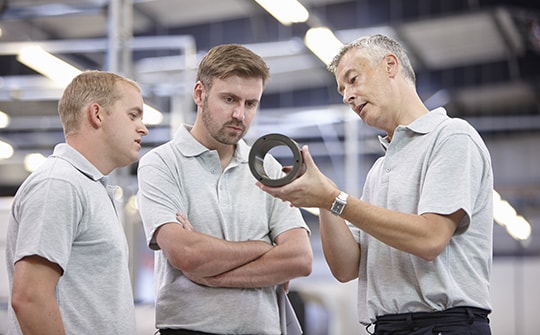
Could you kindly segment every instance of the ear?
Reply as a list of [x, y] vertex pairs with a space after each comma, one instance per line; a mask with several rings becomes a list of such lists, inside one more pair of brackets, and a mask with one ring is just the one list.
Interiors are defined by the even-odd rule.
[[204, 86], [201, 81], [197, 81], [194, 86], [193, 93], [193, 99], [195, 103], [197, 106], [201, 106], [204, 100], [204, 96], [206, 93], [205, 87]]
[[393, 78], [397, 75], [399, 66], [399, 63], [397, 57], [393, 54], [387, 54], [384, 59], [384, 63], [385, 69], [389, 76], [389, 77]]
[[101, 127], [102, 123], [104, 110], [101, 107], [98, 103], [93, 103], [88, 106], [86, 113], [87, 118], [89, 123], [92, 127], [96, 129]]

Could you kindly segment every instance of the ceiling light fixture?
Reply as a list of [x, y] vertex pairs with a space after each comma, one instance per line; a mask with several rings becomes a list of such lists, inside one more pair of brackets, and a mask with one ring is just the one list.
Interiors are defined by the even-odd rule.
[[[57, 83], [63, 87], [66, 87], [76, 76], [82, 72], [81, 70], [44, 50], [38, 46], [30, 46], [21, 49], [17, 57], [17, 60], [41, 74]], [[161, 112], [145, 104], [144, 109], [145, 114], [144, 119], [146, 124], [155, 125], [160, 124], [163, 120], [163, 116]], [[0, 115], [0, 127], [1, 125], [1, 113]]]
[[148, 125], [157, 125], [162, 123], [163, 119], [163, 115], [161, 112], [150, 106], [145, 104], [144, 107], [143, 122]]
[[339, 51], [343, 44], [328, 27], [317, 27], [315, 28], [310, 28], [306, 33], [304, 40], [305, 45], [326, 65], [329, 65], [332, 60]]
[[8, 143], [0, 140], [0, 160], [5, 159], [11, 158], [13, 156], [14, 152], [14, 150], [12, 146]]
[[277, 19], [281, 24], [286, 25], [290, 25], [293, 23], [299, 23], [306, 22], [309, 17], [309, 12], [301, 3], [296, 0], [254, 0], [269, 13]]
[[24, 158], [24, 166], [27, 172], [34, 172], [38, 168], [46, 161], [47, 157], [40, 153], [29, 153], [31, 154], [27, 154]]
[[39, 73], [56, 82], [63, 87], [67, 86], [75, 76], [82, 72], [72, 65], [53, 55], [43, 49], [39, 46], [29, 46], [21, 49], [17, 56], [17, 60]]
[[494, 189], [493, 194], [494, 221], [505, 228], [510, 236], [519, 241], [526, 241], [531, 237], [532, 229], [530, 223], [522, 216], [517, 214], [516, 210], [505, 200], [502, 199], [498, 192], [497, 193]]
[[10, 119], [9, 115], [1, 111], [0, 112], [0, 129], [2, 128], [6, 128], [9, 124], [10, 123]]

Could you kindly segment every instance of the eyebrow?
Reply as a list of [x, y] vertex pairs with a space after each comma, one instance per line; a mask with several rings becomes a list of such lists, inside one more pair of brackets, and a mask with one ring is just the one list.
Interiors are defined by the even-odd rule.
[[131, 107], [130, 111], [136, 111], [138, 115], [138, 116], [142, 116], [143, 114], [143, 109], [141, 109], [141, 108], [137, 106], [132, 108]]
[[246, 102], [259, 104], [260, 101], [257, 99], [247, 99]]
[[236, 100], [245, 100], [247, 102], [253, 103], [257, 103], [261, 102], [257, 99], [244, 99], [241, 97], [233, 93], [223, 92], [222, 95], [225, 96], [230, 96], [234, 98]]

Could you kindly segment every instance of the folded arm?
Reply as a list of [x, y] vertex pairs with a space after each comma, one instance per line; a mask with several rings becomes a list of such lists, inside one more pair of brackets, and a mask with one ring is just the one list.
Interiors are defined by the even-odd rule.
[[178, 223], [167, 223], [156, 230], [156, 241], [173, 267], [177, 268], [185, 273], [189, 273], [193, 276], [201, 277], [214, 276], [229, 271], [252, 261], [262, 256], [273, 248], [271, 244], [261, 241], [240, 241], [242, 242], [228, 241], [217, 238], [188, 229]]
[[308, 234], [306, 230], [302, 228], [295, 228], [282, 233], [276, 239], [276, 245], [270, 250], [260, 257], [233, 269], [215, 276], [199, 277], [188, 274], [190, 279], [200, 284], [208, 286], [217, 287], [256, 288], [271, 286], [286, 283], [292, 279], [303, 276], [308, 276], [312, 270], [312, 260], [313, 256]]

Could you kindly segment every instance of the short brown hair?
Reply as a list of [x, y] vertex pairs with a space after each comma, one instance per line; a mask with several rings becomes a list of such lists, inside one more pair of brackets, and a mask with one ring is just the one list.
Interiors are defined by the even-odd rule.
[[80, 129], [81, 113], [90, 103], [97, 103], [107, 110], [110, 107], [121, 97], [116, 83], [122, 81], [130, 84], [141, 91], [139, 85], [135, 82], [129, 79], [114, 73], [95, 70], [89, 70], [83, 72], [74, 78], [70, 84], [66, 87], [58, 104], [58, 112], [64, 128], [64, 134], [67, 136], [75, 133]]
[[238, 44], [226, 44], [212, 47], [199, 63], [197, 74], [197, 81], [201, 81], [209, 90], [215, 78], [221, 79], [225, 79], [233, 75], [237, 75], [241, 77], [251, 78], [258, 77], [262, 79], [264, 85], [269, 76], [269, 68], [261, 57], [245, 47]]

